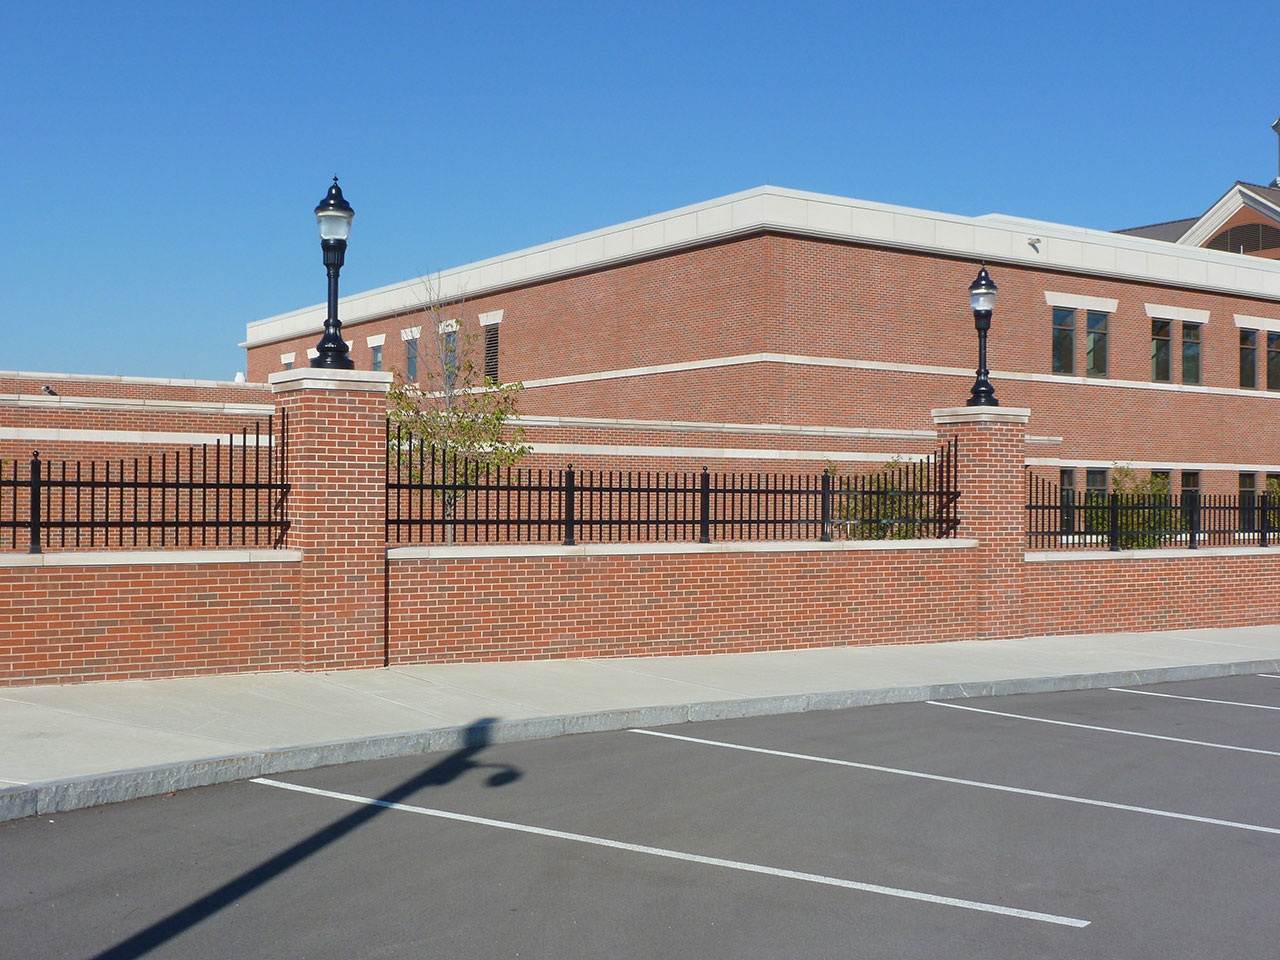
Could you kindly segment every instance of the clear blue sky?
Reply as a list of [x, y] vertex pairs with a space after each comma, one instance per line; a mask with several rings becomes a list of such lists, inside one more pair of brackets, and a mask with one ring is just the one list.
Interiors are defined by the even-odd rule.
[[1268, 183], [1277, 173], [1277, 139], [1268, 126], [1280, 113], [1280, 59], [1274, 53], [1276, 10], [1270, 3], [754, 3], [750, 2], [608, 3], [61, 3], [8, 4], [0, 15], [4, 214], [0, 369], [231, 379], [242, 368], [245, 322], [323, 301], [325, 281], [312, 210], [336, 171], [356, 214], [341, 290], [352, 293], [766, 183], [968, 215], [996, 212], [1109, 229], [1200, 214], [1237, 179]]

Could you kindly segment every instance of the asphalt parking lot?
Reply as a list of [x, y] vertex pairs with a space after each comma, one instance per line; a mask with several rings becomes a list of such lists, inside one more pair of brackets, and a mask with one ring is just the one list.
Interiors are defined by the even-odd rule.
[[1142, 687], [878, 706], [491, 745], [480, 722], [470, 747], [453, 753], [344, 765], [0, 824], [0, 920], [6, 957], [596, 958], [703, 957], [1193, 958], [1277, 956], [1280, 896], [1280, 676], [1254, 675]]

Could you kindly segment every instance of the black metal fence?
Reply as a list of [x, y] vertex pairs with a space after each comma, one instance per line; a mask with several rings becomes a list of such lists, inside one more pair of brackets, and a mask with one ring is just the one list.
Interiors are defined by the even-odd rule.
[[288, 451], [286, 414], [282, 412], [278, 421], [268, 417], [265, 434], [260, 424], [218, 443], [140, 458], [98, 461], [42, 461], [36, 451], [28, 462], [0, 463], [0, 549], [56, 550], [248, 546], [279, 547], [288, 529]]
[[1027, 483], [1027, 544], [1032, 549], [1109, 549], [1196, 548], [1208, 546], [1276, 546], [1280, 527], [1280, 498], [1264, 493], [1256, 496], [1204, 495], [1189, 490], [1179, 496], [1088, 491], [1081, 493], [1033, 476]]
[[954, 536], [957, 524], [956, 447], [954, 440], [923, 461], [895, 466], [872, 476], [836, 477], [828, 472], [810, 475], [660, 471], [587, 471], [490, 467], [415, 442], [401, 429], [388, 427], [386, 537], [390, 543], [611, 542], [797, 540], [942, 538]]

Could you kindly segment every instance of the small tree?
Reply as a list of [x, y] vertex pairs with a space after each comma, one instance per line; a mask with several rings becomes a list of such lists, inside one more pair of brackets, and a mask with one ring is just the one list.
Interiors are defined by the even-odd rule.
[[411, 381], [398, 369], [389, 393], [389, 416], [393, 431], [390, 454], [393, 466], [403, 474], [407, 471], [417, 480], [418, 464], [430, 461], [444, 481], [438, 493], [443, 502], [447, 542], [453, 543], [453, 521], [467, 484], [474, 484], [482, 470], [514, 464], [531, 449], [523, 440], [523, 428], [513, 423], [522, 383], [500, 384], [484, 375], [483, 364], [475, 361], [477, 337], [462, 329], [466, 314], [465, 299], [442, 304], [433, 296], [435, 284], [428, 285], [421, 335], [416, 344], [419, 379]]
[[1166, 476], [1150, 474], [1140, 478], [1132, 468], [1116, 464], [1110, 472], [1111, 493], [1121, 494], [1122, 508], [1119, 519], [1121, 549], [1148, 549], [1160, 547], [1172, 540], [1187, 528], [1187, 522], [1181, 511], [1173, 505], [1170, 481]]

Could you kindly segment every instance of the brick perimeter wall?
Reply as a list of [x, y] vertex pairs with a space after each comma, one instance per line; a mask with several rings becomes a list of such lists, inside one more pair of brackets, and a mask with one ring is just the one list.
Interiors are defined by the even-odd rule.
[[535, 659], [741, 652], [881, 643], [930, 642], [972, 638], [971, 549], [948, 549], [569, 557], [396, 560], [391, 561], [390, 663]]
[[1280, 551], [1274, 556], [1197, 556], [1189, 555], [1170, 559], [1121, 554], [1109, 560], [1067, 560], [1026, 563], [1025, 636], [1246, 626], [1280, 623]]
[[0, 568], [0, 685], [153, 678], [298, 669], [299, 562], [173, 565], [65, 566]]

